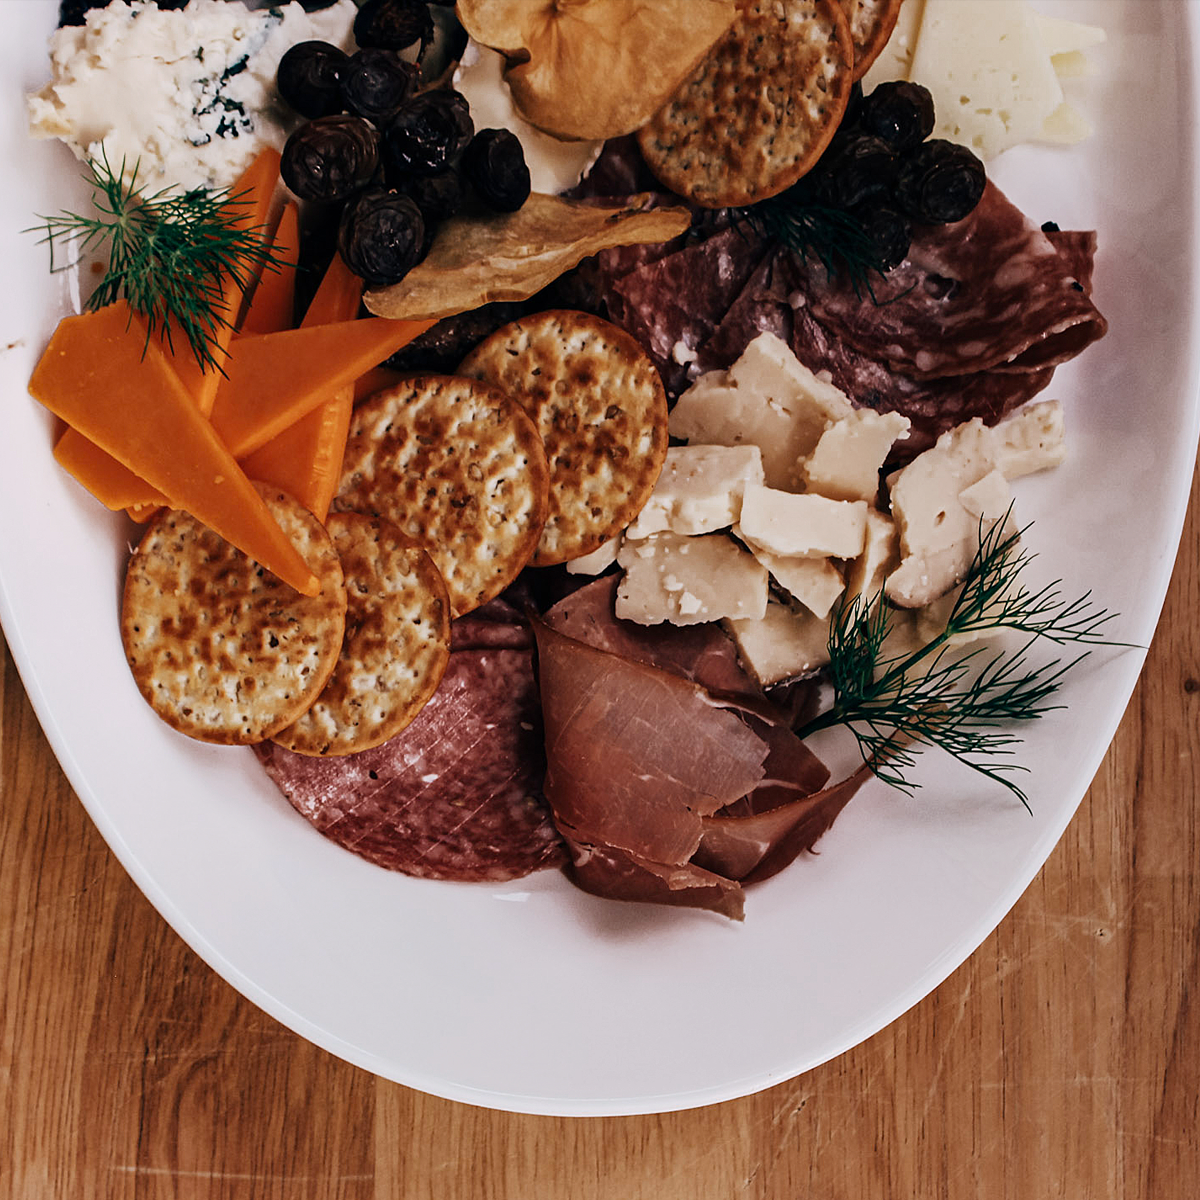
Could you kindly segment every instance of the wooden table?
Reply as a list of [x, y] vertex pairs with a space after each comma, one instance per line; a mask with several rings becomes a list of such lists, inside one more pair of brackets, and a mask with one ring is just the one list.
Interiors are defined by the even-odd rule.
[[1200, 611], [1200, 487], [1194, 484], [1190, 515], [1158, 635], [1114, 745], [1063, 842], [1000, 928], [937, 991], [886, 1030], [836, 1061], [755, 1097], [666, 1116], [580, 1120], [505, 1115], [434, 1099], [373, 1077], [309, 1045], [235, 993], [181, 942], [134, 887], [91, 825], [53, 759], [5, 650], [0, 753], [0, 1197], [24, 1200], [154, 1197], [475, 1200], [776, 1200], [963, 1200], [1176, 1200], [1200, 1194]]

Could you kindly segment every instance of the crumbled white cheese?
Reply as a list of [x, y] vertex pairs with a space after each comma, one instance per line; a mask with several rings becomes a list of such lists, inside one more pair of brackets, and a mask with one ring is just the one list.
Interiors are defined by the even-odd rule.
[[565, 141], [536, 128], [519, 114], [511, 98], [511, 91], [503, 76], [505, 61], [502, 54], [472, 41], [467, 43], [453, 77], [453, 86], [467, 99], [475, 129], [503, 128], [516, 135], [521, 144], [530, 174], [532, 191], [556, 195], [576, 185], [599, 156], [604, 143], [593, 141]]
[[941, 435], [936, 444], [890, 478], [891, 509], [900, 535], [901, 563], [888, 578], [885, 591], [889, 600], [903, 607], [920, 607], [939, 597], [962, 579], [979, 547], [980, 518], [962, 505], [961, 494], [997, 468], [993, 433], [977, 417]]
[[867, 507], [866, 502], [832, 500], [812, 493], [794, 494], [758, 485], [748, 485], [745, 490], [739, 527], [740, 536], [771, 553], [784, 556], [827, 556], [846, 559], [856, 558], [861, 552], [864, 544]]
[[736, 643], [741, 661], [762, 686], [766, 686], [805, 675], [828, 663], [828, 621], [802, 609], [796, 609], [773, 601], [768, 603], [762, 617], [755, 619], [730, 618], [723, 623]]
[[803, 463], [802, 474], [808, 490], [832, 499], [873, 501], [879, 490], [879, 471], [894, 442], [907, 435], [910, 425], [909, 419], [897, 413], [880, 414], [870, 409], [859, 409], [828, 427], [810, 456]]
[[1066, 458], [1066, 447], [1063, 409], [1060, 401], [1050, 400], [1026, 405], [1004, 419], [993, 428], [997, 465], [1008, 480], [1060, 465]]
[[810, 454], [829, 424], [848, 416], [854, 410], [843, 392], [802, 366], [785, 342], [769, 332], [758, 335], [728, 371], [713, 371], [699, 377], [678, 400], [669, 418], [670, 435], [687, 442], [730, 446], [757, 445], [761, 451], [766, 484], [776, 488], [791, 489], [799, 485], [799, 461]]
[[774, 555], [747, 541], [748, 548], [767, 569], [770, 575], [781, 588], [817, 617], [828, 617], [834, 603], [845, 589], [842, 575], [836, 564], [829, 557], [807, 557]]
[[859, 596], [870, 602], [883, 588], [887, 576], [899, 563], [899, 539], [892, 517], [873, 508], [867, 508], [864, 544], [861, 554], [850, 563], [846, 575], [846, 598], [848, 602]]
[[596, 550], [565, 563], [568, 574], [599, 575], [616, 561], [622, 537], [618, 534], [604, 542]]
[[264, 146], [281, 147], [298, 118], [277, 99], [275, 76], [280, 57], [295, 43], [316, 39], [353, 49], [351, 29], [357, 9], [353, 0], [340, 0], [330, 8], [309, 14], [296, 2], [253, 11], [238, 3], [221, 0], [192, 0], [184, 10], [166, 10], [144, 0], [114, 0], [107, 7], [88, 11], [85, 25], [60, 27], [51, 38], [52, 80], [28, 98], [30, 130], [34, 137], [62, 139], [80, 159], [105, 157], [113, 170], [137, 171], [137, 181], [153, 190], [165, 187], [230, 186]]
[[709, 533], [729, 527], [739, 520], [744, 489], [747, 483], [761, 483], [764, 477], [760, 450], [757, 446], [697, 446], [669, 447], [660, 476], [648, 501], [626, 532], [627, 537], [637, 539], [665, 530], [687, 535]]
[[690, 537], [662, 531], [642, 541], [626, 541], [619, 550], [618, 561], [626, 573], [618, 587], [615, 610], [618, 617], [642, 624], [672, 623], [689, 624], [713, 621], [726, 617], [761, 617], [766, 608], [768, 588], [767, 571], [754, 557], [726, 535], [712, 534]]

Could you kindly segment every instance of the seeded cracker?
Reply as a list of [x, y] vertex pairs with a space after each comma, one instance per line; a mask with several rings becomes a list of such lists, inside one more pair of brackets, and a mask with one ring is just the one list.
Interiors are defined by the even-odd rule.
[[312, 514], [280, 490], [264, 486], [259, 489], [273, 515], [322, 583], [317, 597], [305, 597], [186, 513], [165, 509], [152, 521], [130, 561], [126, 574], [121, 617], [121, 635], [135, 682], [154, 711], [176, 730], [199, 740], [221, 744], [250, 744], [263, 741], [294, 721], [313, 702], [334, 669], [342, 642], [347, 603], [342, 570], [330, 536]]
[[855, 51], [853, 78], [857, 80], [862, 78], [886, 45], [895, 27], [903, 0], [839, 0], [840, 5], [847, 18]]
[[337, 667], [315, 703], [295, 722], [272, 739], [279, 745], [305, 755], [342, 755], [375, 747], [406, 728], [437, 688], [448, 663], [450, 631], [449, 601], [444, 581], [428, 553], [388, 521], [351, 512], [331, 513], [326, 523], [344, 570], [348, 603], [345, 635]]
[[667, 447], [667, 407], [664, 389], [652, 363], [633, 337], [606, 321], [580, 312], [554, 310], [523, 318], [504, 327], [481, 343], [463, 362], [458, 373], [489, 381], [517, 401], [533, 419], [544, 442], [550, 474], [549, 508], [545, 528], [532, 561], [537, 567], [568, 561], [592, 552], [632, 521], [652, 491], [663, 465]]
[[386, 518], [427, 549], [445, 579], [453, 617], [473, 610], [502, 591], [528, 562], [541, 536], [547, 509], [548, 476], [545, 453], [535, 425], [519, 406], [500, 391], [480, 381], [446, 376], [415, 376], [374, 395], [354, 410], [335, 509], [363, 512]]
[[854, 49], [847, 20], [836, 0], [743, 0], [736, 21], [696, 71], [638, 134], [639, 147], [652, 171], [669, 188], [707, 208], [750, 204], [783, 192], [813, 166], [832, 137], [845, 110], [852, 81]]

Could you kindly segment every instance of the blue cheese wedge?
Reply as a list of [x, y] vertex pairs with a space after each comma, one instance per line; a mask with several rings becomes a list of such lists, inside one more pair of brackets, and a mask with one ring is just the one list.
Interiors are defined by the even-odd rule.
[[146, 0], [114, 0], [107, 7], [88, 11], [85, 25], [60, 27], [51, 38], [52, 79], [28, 99], [30, 131], [35, 138], [61, 138], [81, 160], [106, 158], [113, 170], [137, 171], [137, 182], [152, 191], [167, 187], [229, 186], [265, 145], [280, 148], [297, 119], [277, 98], [275, 76], [280, 58], [291, 45], [315, 38], [353, 49], [352, 26], [357, 9], [353, 0], [339, 0], [332, 7], [309, 14], [296, 2], [255, 10], [224, 0], [193, 0], [182, 10], [161, 9]]
[[762, 484], [764, 475], [759, 446], [690, 445], [668, 448], [663, 467], [651, 496], [625, 535], [636, 540], [664, 530], [686, 535], [709, 533], [728, 528], [739, 520], [744, 490], [748, 483]]
[[752, 555], [724, 534], [712, 534], [689, 537], [667, 531], [653, 534], [644, 540], [623, 542], [617, 560], [626, 573], [618, 587], [615, 608], [616, 616], [642, 624], [695, 624], [727, 618], [761, 618], [767, 606], [768, 580], [767, 571]]
[[678, 400], [669, 418], [669, 434], [687, 443], [732, 446], [754, 445], [760, 449], [765, 482], [773, 488], [794, 489], [800, 485], [800, 461], [810, 455], [829, 425], [850, 415], [853, 409], [844, 393], [803, 366], [785, 343], [771, 332], [758, 335], [728, 371], [709, 372], [698, 378]]
[[856, 558], [863, 549], [868, 505], [862, 501], [840, 501], [809, 493], [796, 494], [758, 485], [749, 485], [745, 491], [739, 528], [741, 536], [769, 553], [784, 556], [826, 556], [847, 559]]

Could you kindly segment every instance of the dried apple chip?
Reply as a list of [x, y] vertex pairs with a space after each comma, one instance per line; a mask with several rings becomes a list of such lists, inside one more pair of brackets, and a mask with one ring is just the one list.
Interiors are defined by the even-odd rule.
[[645, 209], [635, 196], [626, 207], [605, 207], [534, 193], [516, 213], [460, 216], [443, 221], [427, 256], [398, 283], [364, 293], [364, 303], [372, 313], [394, 319], [436, 319], [468, 311], [494, 301], [517, 301], [529, 298], [590, 255], [614, 246], [661, 243], [681, 234], [690, 226], [690, 210], [680, 207]]
[[560, 138], [602, 140], [628, 133], [640, 127], [664, 104], [732, 24], [737, 8], [735, 0], [459, 0], [456, 13], [468, 33], [478, 42], [504, 54], [508, 62], [505, 75], [518, 110], [533, 125]]

